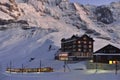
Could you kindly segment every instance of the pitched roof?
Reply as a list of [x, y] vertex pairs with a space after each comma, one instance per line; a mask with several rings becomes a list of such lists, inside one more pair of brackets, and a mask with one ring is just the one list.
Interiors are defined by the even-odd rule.
[[[102, 53], [104, 49], [105, 51], [107, 48], [107, 50], [115, 49], [119, 51], [120, 54], [120, 49], [119, 48], [114, 46], [110, 44], [107, 45], [93, 53]], [[119, 52], [114, 52], [117, 53]], [[110, 49], [110, 48], [111, 48], [112, 49]], [[107, 51], [106, 52], [107, 54]], [[109, 52], [110, 51], [108, 51], [108, 52]]]
[[80, 39], [84, 37], [86, 37], [94, 41], [93, 38], [92, 38], [86, 34], [85, 34], [81, 36], [75, 35], [74, 35], [70, 38], [66, 39], [64, 38], [60, 41], [64, 41], [75, 40]]

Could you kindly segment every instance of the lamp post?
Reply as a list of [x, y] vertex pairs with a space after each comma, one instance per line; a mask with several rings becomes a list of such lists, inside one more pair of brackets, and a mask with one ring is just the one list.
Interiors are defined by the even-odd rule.
[[41, 71], [42, 61], [40, 59], [40, 73]]
[[96, 72], [97, 72], [97, 53], [95, 57], [96, 57], [95, 60], [96, 58]]

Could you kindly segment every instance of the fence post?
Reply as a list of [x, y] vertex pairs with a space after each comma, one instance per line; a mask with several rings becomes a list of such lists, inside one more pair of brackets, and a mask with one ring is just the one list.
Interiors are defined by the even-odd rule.
[[118, 64], [117, 66], [117, 61], [116, 59], [115, 66], [115, 73], [117, 76], [117, 70]]

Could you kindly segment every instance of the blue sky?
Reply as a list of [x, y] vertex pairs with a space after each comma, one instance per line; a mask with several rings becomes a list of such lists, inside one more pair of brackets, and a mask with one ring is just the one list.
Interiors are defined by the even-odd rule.
[[69, 0], [72, 2], [80, 2], [82, 4], [88, 4], [99, 5], [108, 4], [112, 2], [119, 1], [120, 1], [120, 0]]

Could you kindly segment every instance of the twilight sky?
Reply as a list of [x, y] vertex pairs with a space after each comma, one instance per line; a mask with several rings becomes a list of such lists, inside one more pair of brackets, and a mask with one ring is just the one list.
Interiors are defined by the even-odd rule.
[[80, 2], [82, 4], [88, 4], [99, 5], [108, 4], [112, 2], [119, 1], [120, 1], [120, 0], [69, 0], [72, 2]]

